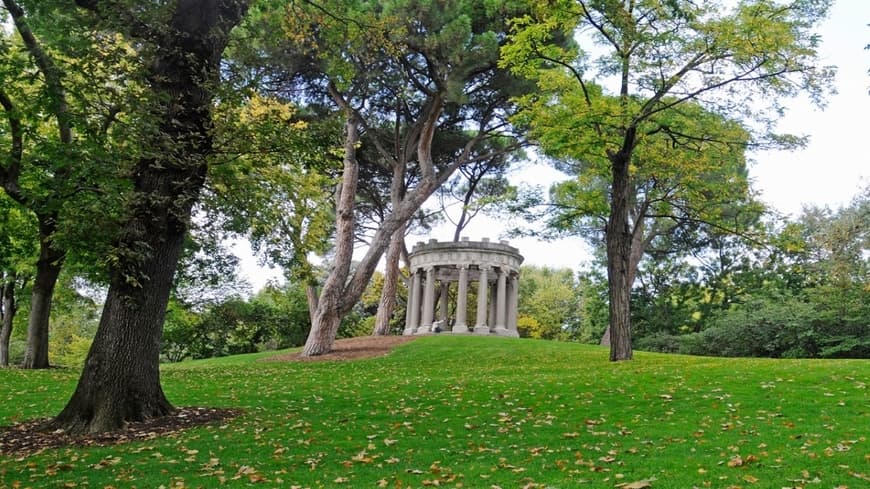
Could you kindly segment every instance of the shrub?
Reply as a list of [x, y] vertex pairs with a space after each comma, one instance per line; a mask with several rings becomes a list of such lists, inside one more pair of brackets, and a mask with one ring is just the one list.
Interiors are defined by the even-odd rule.
[[683, 341], [680, 352], [694, 354], [736, 357], [813, 357], [819, 355], [819, 338], [815, 330], [817, 315], [811, 306], [793, 297], [785, 296], [774, 298], [754, 298], [746, 303], [716, 314], [708, 327], [694, 337]]
[[677, 353], [681, 351], [681, 338], [680, 336], [662, 332], [658, 332], [651, 335], [643, 337], [637, 339], [635, 348], [639, 350], [645, 351], [667, 353]]

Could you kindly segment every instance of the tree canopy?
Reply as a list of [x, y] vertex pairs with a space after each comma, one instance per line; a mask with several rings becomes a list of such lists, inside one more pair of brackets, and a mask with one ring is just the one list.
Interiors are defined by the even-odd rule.
[[[688, 195], [692, 182], [700, 182], [714, 170], [691, 171], [693, 164], [721, 163], [714, 153], [750, 144], [789, 147], [800, 143], [800, 138], [773, 133], [784, 99], [802, 94], [821, 104], [834, 72], [818, 63], [816, 25], [827, 13], [830, 1], [798, 0], [782, 4], [768, 0], [747, 1], [727, 6], [720, 2], [644, 0], [625, 2], [573, 0], [537, 2], [535, 11], [514, 21], [511, 41], [504, 50], [502, 64], [537, 82], [540, 92], [524, 98], [521, 102], [526, 111], [523, 121], [539, 139], [544, 150], [559, 156], [569, 152], [573, 159], [607, 170], [596, 174], [608, 199], [604, 229], [608, 269], [612, 361], [631, 359], [630, 291], [636, 269], [632, 266], [633, 244], [643, 240], [643, 228], [632, 213], [648, 179], [670, 174], [687, 177], [681, 195]], [[726, 158], [726, 178], [739, 177], [739, 157]], [[577, 44], [565, 48], [554, 42], [566, 33], [576, 33]], [[564, 115], [570, 109], [570, 123], [562, 124], [550, 117], [551, 111]], [[693, 149], [702, 147], [710, 157], [689, 157]], [[587, 203], [604, 210], [595, 199]]]

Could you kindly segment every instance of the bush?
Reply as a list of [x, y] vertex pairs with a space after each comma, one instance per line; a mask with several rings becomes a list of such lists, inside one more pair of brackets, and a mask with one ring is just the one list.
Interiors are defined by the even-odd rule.
[[286, 289], [266, 288], [249, 301], [237, 297], [229, 298], [201, 313], [194, 312], [177, 302], [172, 303], [166, 318], [161, 352], [165, 361], [179, 361], [188, 357], [196, 359], [230, 355], [299, 346], [303, 344], [310, 328], [307, 304], [302, 288], [291, 286]]
[[675, 335], [662, 332], [658, 332], [651, 335], [643, 337], [637, 339], [635, 347], [636, 349], [644, 351], [666, 353], [677, 353], [681, 351], [681, 336]]
[[680, 352], [689, 354], [736, 357], [816, 357], [820, 350], [819, 339], [815, 329], [817, 315], [811, 306], [793, 297], [785, 297], [772, 298], [754, 298], [746, 303], [716, 314], [708, 327], [695, 336], [685, 338], [681, 343]]
[[83, 365], [91, 346], [93, 339], [76, 335], [73, 335], [66, 344], [62, 351], [57, 353], [52, 356], [52, 363], [66, 367], [77, 368], [81, 368]]

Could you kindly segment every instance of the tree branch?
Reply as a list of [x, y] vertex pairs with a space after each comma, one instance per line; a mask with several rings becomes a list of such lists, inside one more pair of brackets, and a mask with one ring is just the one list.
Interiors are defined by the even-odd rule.
[[2, 0], [4, 4], [12, 17], [17, 30], [23, 41], [26, 48], [33, 58], [37, 66], [44, 76], [49, 95], [50, 109], [57, 120], [58, 129], [60, 140], [63, 144], [70, 144], [73, 139], [72, 130], [69, 120], [69, 107], [62, 81], [62, 74], [49, 55], [45, 52], [28, 25], [23, 9], [13, 0]]
[[2, 185], [9, 196], [19, 203], [24, 199], [18, 183], [23, 155], [23, 131], [21, 121], [17, 113], [16, 107], [5, 91], [0, 86], [0, 103], [3, 107], [10, 126], [11, 146], [8, 157], [8, 163], [4, 166], [0, 165], [0, 177]]

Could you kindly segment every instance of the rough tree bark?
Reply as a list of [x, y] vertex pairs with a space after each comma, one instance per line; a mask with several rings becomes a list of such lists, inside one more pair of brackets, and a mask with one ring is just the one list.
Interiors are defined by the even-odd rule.
[[316, 309], [313, 316], [312, 327], [303, 349], [303, 355], [317, 355], [331, 350], [342, 317], [341, 306], [345, 283], [345, 279], [349, 273], [353, 252], [355, 217], [354, 207], [358, 180], [358, 162], [356, 154], [356, 146], [359, 140], [359, 121], [352, 111], [346, 109], [345, 137], [343, 169], [341, 182], [336, 195], [336, 244], [333, 268], [322, 287]]
[[[630, 244], [631, 250], [628, 259], [628, 273], [625, 285], [628, 289], [629, 296], [637, 274], [640, 262], [646, 250], [654, 239], [659, 235], [660, 230], [653, 228], [650, 232], [645, 234], [645, 227], [643, 215], [645, 216], [650, 202], [646, 202], [639, 204], [641, 208], [635, 210], [634, 214], [628, 219], [631, 235]], [[599, 343], [603, 346], [611, 347], [611, 326], [609, 323]], [[629, 201], [636, 199], [636, 193], [629, 194]]]
[[14, 317], [17, 310], [17, 305], [15, 299], [15, 291], [16, 273], [9, 273], [4, 276], [0, 275], [4, 279], [0, 283], [0, 367], [4, 367], [9, 365], [9, 345], [12, 329]]
[[632, 230], [629, 219], [630, 198], [630, 184], [629, 161], [634, 141], [634, 129], [630, 129], [625, 138], [626, 142], [621, 150], [611, 156], [612, 185], [611, 189], [610, 212], [605, 235], [606, 245], [609, 298], [609, 311], [610, 361], [632, 360], [630, 319], [631, 259]]
[[38, 214], [40, 246], [31, 296], [30, 311], [28, 322], [27, 339], [24, 359], [22, 367], [28, 369], [40, 369], [49, 368], [49, 324], [53, 294], [60, 274], [65, 256], [65, 251], [56, 247], [52, 237], [55, 231], [57, 215], [53, 214], [49, 216]]
[[[149, 85], [155, 96], [153, 114], [159, 122], [159, 134], [149, 144], [154, 149], [136, 163], [133, 176], [134, 190], [127, 220], [118, 237], [107, 298], [96, 334], [77, 387], [67, 405], [47, 427], [74, 433], [94, 433], [119, 429], [127, 422], [159, 417], [174, 410], [162, 391], [159, 374], [159, 351], [164, 317], [172, 282], [193, 206], [205, 181], [208, 157], [212, 149], [211, 112], [221, 56], [231, 30], [241, 19], [247, 7], [245, 0], [178, 0], [167, 25], [150, 26], [138, 25], [138, 36], [154, 44], [154, 56], [149, 66]], [[80, 6], [93, 10], [107, 21], [133, 17], [131, 13], [115, 11], [117, 3], [94, 0], [76, 0]]]
[[[393, 235], [385, 257], [385, 266], [384, 281], [373, 330], [373, 335], [378, 336], [388, 335], [390, 331], [389, 322], [393, 315], [397, 298], [397, 292], [401, 274], [399, 266], [400, 257], [404, 248], [404, 242], [407, 225], [403, 223]], [[391, 185], [391, 208], [395, 208], [401, 204], [405, 190], [405, 161], [394, 161]]]
[[402, 225], [394, 234], [389, 245], [385, 259], [385, 271], [383, 287], [375, 320], [373, 335], [378, 336], [388, 335], [390, 332], [390, 319], [392, 318], [397, 300], [397, 293], [401, 275], [399, 264], [404, 244], [406, 226]]
[[319, 295], [316, 283], [308, 283], [306, 286], [306, 297], [308, 306], [309, 316], [309, 320], [312, 325], [315, 320], [317, 307], [319, 302]]

